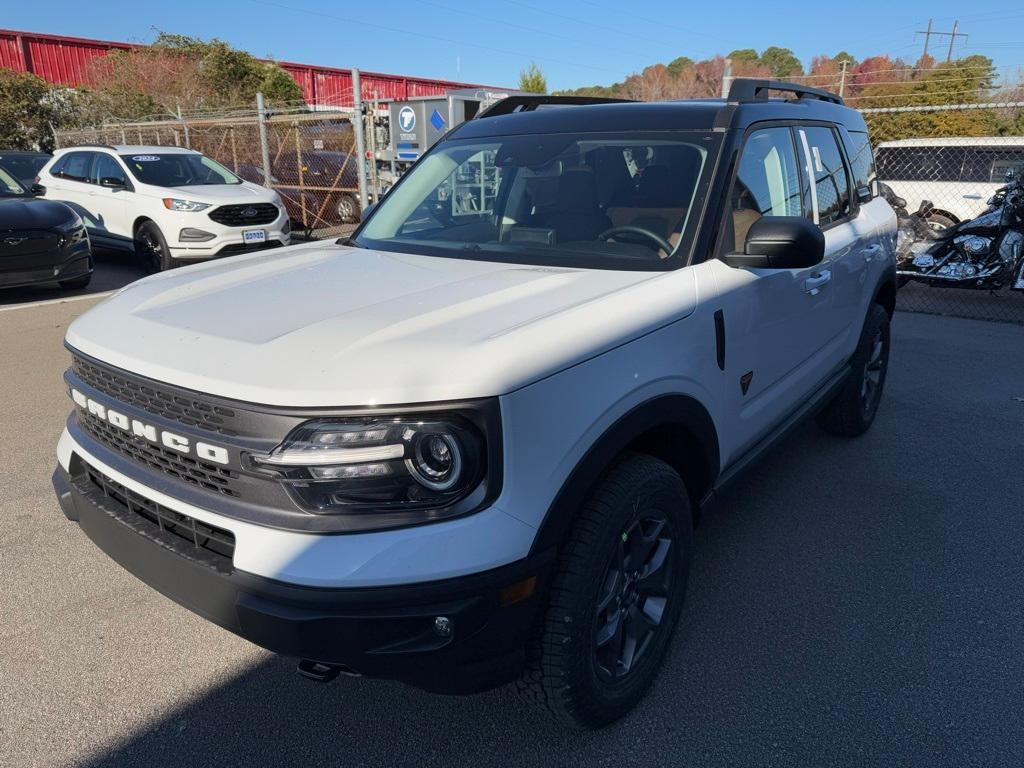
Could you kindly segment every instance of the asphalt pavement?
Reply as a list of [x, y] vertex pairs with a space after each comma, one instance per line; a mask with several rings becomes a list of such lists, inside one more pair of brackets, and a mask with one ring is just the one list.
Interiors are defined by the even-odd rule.
[[727, 496], [720, 510], [698, 528], [688, 602], [661, 677], [639, 708], [623, 721], [595, 734], [562, 730], [503, 690], [467, 698], [433, 696], [395, 683], [343, 678], [323, 686], [296, 676], [293, 661], [273, 656], [196, 617], [135, 580], [99, 552], [59, 511], [49, 484], [57, 438], [69, 408], [60, 377], [69, 359], [60, 342], [68, 322], [94, 302], [83, 300], [0, 311], [0, 403], [0, 578], [0, 766], [412, 766], [911, 766], [1018, 766], [1024, 760], [1024, 327], [899, 312], [896, 319], [890, 377], [876, 425], [865, 437], [850, 442], [825, 435], [809, 424], [771, 454]]

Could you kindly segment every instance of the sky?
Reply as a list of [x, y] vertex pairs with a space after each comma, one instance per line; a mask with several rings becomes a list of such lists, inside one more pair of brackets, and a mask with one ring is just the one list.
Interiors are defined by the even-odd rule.
[[[740, 48], [763, 49], [771, 44], [791, 48], [807, 66], [814, 55], [846, 50], [859, 59], [883, 53], [915, 62], [924, 47], [923, 31], [931, 17], [935, 31], [950, 31], [955, 19], [968, 38], [957, 38], [954, 56], [980, 53], [992, 58], [1004, 76], [1014, 76], [1024, 64], [1024, 6], [1010, 2], [932, 0], [919, 1], [863, 0], [859, 3], [792, 0], [782, 2], [657, 0], [628, 3], [605, 0], [394, 0], [361, 3], [351, 0], [192, 0], [123, 2], [60, 0], [32, 3], [3, 0], [2, 28], [133, 42], [150, 42], [157, 30], [223, 40], [259, 56], [311, 64], [450, 79], [514, 88], [521, 70], [534, 61], [546, 75], [550, 90], [616, 82], [648, 65], [684, 55], [698, 59]], [[932, 38], [930, 52], [944, 59], [949, 37]]]

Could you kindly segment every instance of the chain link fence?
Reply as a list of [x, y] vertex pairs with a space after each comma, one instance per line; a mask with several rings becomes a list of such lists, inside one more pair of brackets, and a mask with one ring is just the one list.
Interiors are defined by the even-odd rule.
[[[196, 114], [143, 121], [110, 122], [102, 126], [56, 132], [57, 147], [79, 146], [85, 144], [128, 144], [187, 147], [201, 152], [225, 166], [247, 181], [271, 187], [281, 196], [295, 227], [310, 236], [329, 237], [350, 232], [359, 221], [361, 213], [355, 131], [356, 112], [350, 108], [308, 110], [304, 107], [268, 112], [261, 124], [260, 111], [255, 107], [214, 114]], [[379, 185], [388, 182], [373, 171], [368, 176]], [[261, 132], [266, 139], [267, 157], [264, 164]], [[379, 193], [377, 185], [370, 190], [370, 200], [375, 199]]]

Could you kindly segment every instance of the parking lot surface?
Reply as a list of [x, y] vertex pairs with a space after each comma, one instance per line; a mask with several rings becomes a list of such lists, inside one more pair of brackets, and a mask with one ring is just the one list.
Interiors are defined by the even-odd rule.
[[60, 343], [68, 322], [94, 302], [84, 300], [1, 312], [0, 445], [0, 758], [1, 766], [524, 765], [862, 766], [1017, 765], [1024, 763], [1024, 501], [1024, 329], [1008, 325], [903, 313], [896, 315], [890, 379], [878, 419], [870, 433], [855, 442], [829, 437], [809, 425], [775, 451], [725, 497], [721, 510], [699, 527], [687, 606], [661, 677], [640, 707], [622, 722], [595, 734], [561, 730], [503, 690], [465, 699], [429, 695], [394, 683], [342, 678], [324, 686], [297, 677], [292, 661], [270, 655], [176, 606], [114, 565], [62, 516], [49, 487], [55, 444], [69, 407], [60, 378], [68, 358]]

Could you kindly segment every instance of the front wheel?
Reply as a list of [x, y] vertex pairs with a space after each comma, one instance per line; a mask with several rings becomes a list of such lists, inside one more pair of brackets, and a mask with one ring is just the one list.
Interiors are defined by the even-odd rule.
[[880, 402], [887, 372], [890, 343], [890, 323], [888, 314], [882, 306], [873, 304], [867, 316], [857, 348], [851, 359], [851, 373], [839, 392], [818, 416], [818, 423], [824, 430], [833, 434], [850, 437], [858, 436], [866, 432], [873, 422]]
[[175, 262], [171, 255], [170, 250], [162, 233], [157, 225], [153, 221], [142, 222], [136, 231], [134, 240], [135, 252], [147, 274], [168, 270], [175, 266]]
[[692, 517], [686, 489], [680, 476], [666, 463], [647, 455], [631, 454], [623, 458], [597, 486], [578, 514], [552, 582], [548, 607], [519, 690], [526, 697], [544, 705], [559, 719], [579, 727], [596, 728], [622, 717], [636, 705], [654, 679], [668, 647], [683, 604], [688, 573]]

